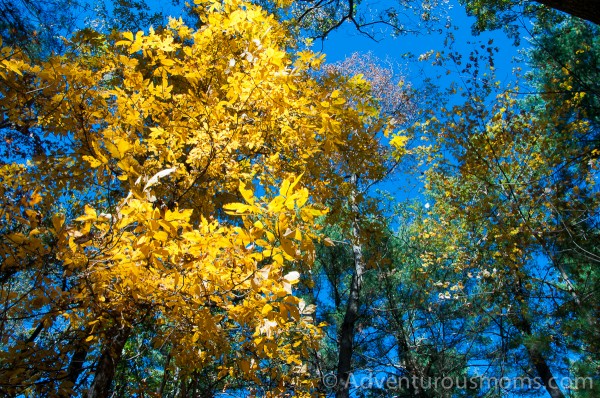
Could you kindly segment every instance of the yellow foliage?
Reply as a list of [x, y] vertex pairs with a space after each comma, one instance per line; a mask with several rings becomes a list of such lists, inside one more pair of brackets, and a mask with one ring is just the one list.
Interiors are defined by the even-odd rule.
[[[292, 289], [312, 266], [320, 221], [329, 213], [323, 204], [346, 197], [350, 188], [342, 176], [351, 170], [373, 181], [384, 175], [376, 133], [389, 128], [374, 107], [367, 82], [360, 76], [349, 79], [327, 78], [317, 82], [312, 71], [321, 65], [324, 56], [307, 51], [290, 55], [287, 31], [260, 7], [238, 0], [220, 2], [196, 1], [203, 24], [197, 31], [173, 18], [161, 32], [122, 32], [114, 43], [91, 30], [73, 37], [71, 51], [34, 66], [20, 51], [2, 47], [0, 67], [0, 105], [13, 128], [47, 137], [44, 148], [31, 152], [25, 162], [9, 159], [0, 168], [0, 257], [2, 276], [0, 291], [7, 326], [0, 355], [0, 379], [6, 392], [18, 395], [41, 380], [58, 380], [42, 388], [65, 392], [74, 386], [64, 379], [74, 352], [83, 347], [91, 353], [113, 348], [115, 331], [134, 333], [138, 325], [147, 325], [154, 349], [167, 349], [180, 377], [190, 377], [206, 368], [216, 369], [221, 378], [269, 385], [271, 397], [292, 389], [299, 395], [310, 392], [315, 382], [305, 362], [322, 334]], [[65, 343], [46, 348], [22, 336], [23, 319]], [[92, 35], [94, 51], [82, 49], [84, 39]]]
[[[171, 355], [182, 375], [189, 375], [216, 362], [222, 375], [254, 381], [273, 379], [273, 395], [294, 387], [298, 392], [314, 383], [303, 361], [318, 343], [320, 329], [301, 316], [300, 300], [293, 295], [292, 287], [312, 264], [318, 219], [328, 213], [321, 204], [334, 194], [328, 184], [337, 178], [329, 165], [342, 160], [375, 176], [382, 171], [372, 155], [378, 150], [372, 133], [383, 126], [369, 102], [365, 81], [358, 75], [346, 84], [317, 82], [308, 72], [321, 64], [323, 57], [306, 51], [292, 56], [285, 50], [290, 43], [286, 30], [261, 8], [238, 0], [196, 3], [204, 25], [195, 31], [174, 18], [163, 31], [123, 32], [114, 44], [96, 33], [97, 51], [77, 51], [85, 35], [74, 36], [72, 50], [34, 66], [19, 52], [3, 47], [0, 66], [0, 106], [16, 129], [39, 132], [50, 138], [45, 149], [30, 156], [25, 164], [15, 161], [1, 165], [0, 259], [6, 280], [21, 280], [19, 289], [35, 292], [29, 296], [9, 294], [12, 288], [3, 283], [0, 291], [8, 323], [16, 325], [24, 314], [48, 330], [53, 323], [73, 345], [38, 354], [16, 331], [5, 338], [0, 360], [14, 369], [33, 369], [19, 374], [0, 371], [7, 391], [19, 394], [21, 386], [36, 384], [36, 366], [57, 357], [57, 376], [79, 342], [96, 351], [111, 345], [110, 334], [152, 320], [154, 347], [171, 346]], [[256, 197], [254, 187], [262, 186], [263, 198]]]

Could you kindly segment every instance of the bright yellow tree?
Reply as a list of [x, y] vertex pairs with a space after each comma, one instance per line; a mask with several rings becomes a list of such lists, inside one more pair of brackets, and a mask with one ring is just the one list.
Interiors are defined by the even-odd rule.
[[[312, 77], [323, 58], [308, 51], [289, 54], [290, 40], [284, 28], [262, 9], [239, 0], [196, 4], [202, 27], [196, 30], [173, 18], [165, 30], [122, 34], [109, 38], [88, 30], [73, 36], [69, 51], [34, 66], [18, 49], [3, 47], [0, 60], [0, 107], [7, 146], [0, 168], [0, 255], [1, 267], [0, 390], [3, 394], [108, 396], [127, 344], [138, 342], [138, 355], [159, 363], [160, 374], [129, 381], [118, 394], [162, 395], [169, 387], [186, 397], [204, 389], [254, 387], [268, 396], [309, 393], [314, 385], [305, 360], [318, 343], [319, 327], [311, 322], [303, 302], [293, 295], [293, 286], [312, 264], [317, 218], [325, 214], [324, 204], [334, 173], [327, 170], [328, 164], [353, 152], [368, 157], [364, 139], [346, 140], [343, 130], [359, 131], [367, 124], [383, 129], [375, 111], [368, 107], [368, 86], [361, 78], [347, 79], [339, 92]], [[209, 369], [211, 383], [197, 380]]]

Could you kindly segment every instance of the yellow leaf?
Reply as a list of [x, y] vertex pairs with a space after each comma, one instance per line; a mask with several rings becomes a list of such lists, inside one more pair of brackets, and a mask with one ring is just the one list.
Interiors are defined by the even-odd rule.
[[246, 360], [240, 360], [240, 363], [239, 363], [241, 371], [244, 373], [248, 375], [250, 374], [250, 362]]
[[230, 203], [223, 206], [223, 208], [227, 214], [231, 214], [235, 213], [236, 214], [242, 214], [249, 213], [253, 212], [254, 208], [253, 206], [247, 205], [240, 203]]
[[164, 231], [158, 231], [153, 235], [154, 239], [165, 242], [168, 238], [168, 234]]
[[300, 208], [304, 206], [306, 203], [308, 199], [309, 195], [308, 189], [302, 189], [297, 192], [296, 205], [296, 206]]
[[31, 206], [33, 206], [41, 202], [43, 198], [42, 197], [37, 190], [32, 193], [31, 198], [28, 203]]
[[328, 210], [321, 210], [309, 207], [302, 208], [301, 215], [301, 216], [304, 222], [311, 222], [313, 221], [314, 217], [318, 217], [327, 214]]
[[119, 139], [115, 142], [117, 143], [117, 147], [120, 157], [121, 157], [127, 153], [134, 146], [130, 144], [130, 143], [123, 139]]
[[55, 231], [58, 232], [62, 227], [64, 223], [65, 219], [65, 216], [66, 215], [57, 213], [53, 215], [52, 220], [53, 226]]
[[302, 177], [304, 173], [303, 173], [294, 179], [291, 178], [284, 180], [281, 186], [280, 191], [280, 195], [283, 196], [287, 196], [293, 192], [293, 190], [296, 186]]
[[92, 168], [96, 168], [102, 165], [102, 162], [91, 156], [86, 155], [82, 157], [83, 159], [84, 160], [88, 162]]
[[272, 312], [273, 308], [270, 304], [267, 304], [262, 308], [261, 313], [261, 314], [266, 316], [268, 314], [271, 312]]
[[273, 213], [279, 212], [283, 207], [285, 203], [285, 198], [281, 196], [276, 196], [268, 205], [268, 210]]
[[95, 210], [91, 207], [87, 205], [85, 205], [84, 212], [85, 210], [85, 215], [78, 217], [75, 221], [85, 222], [86, 221], [93, 221], [97, 219], [97, 214]]
[[240, 182], [239, 189], [240, 192], [245, 201], [250, 204], [254, 204], [254, 197], [252, 187], [252, 185], [248, 183], [244, 182]]
[[104, 144], [107, 150], [108, 150], [112, 157], [116, 158], [114, 159], [118, 159], [122, 158], [122, 156], [119, 151], [118, 147], [113, 143], [109, 141], [106, 141]]
[[275, 241], [275, 236], [272, 232], [268, 231], [265, 231], [265, 233], [269, 242], [271, 242], [271, 243]]
[[285, 179], [282, 184], [280, 188], [280, 194], [281, 196], [285, 196], [287, 195], [290, 188], [290, 185], [291, 183], [289, 179]]
[[296, 252], [294, 248], [293, 244], [291, 240], [284, 238], [280, 238], [281, 246], [285, 252], [287, 254], [292, 257], [296, 257]]

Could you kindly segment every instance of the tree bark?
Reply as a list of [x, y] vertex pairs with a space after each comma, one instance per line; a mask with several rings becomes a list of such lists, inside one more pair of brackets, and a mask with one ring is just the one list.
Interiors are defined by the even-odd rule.
[[349, 398], [349, 379], [351, 371], [353, 348], [353, 343], [355, 332], [355, 326], [358, 316], [360, 301], [360, 294], [365, 266], [359, 230], [357, 197], [358, 177], [355, 173], [350, 180], [353, 186], [350, 200], [352, 219], [352, 247], [354, 259], [354, 273], [352, 278], [346, 311], [340, 333], [339, 353], [337, 375], [336, 398]]
[[68, 391], [70, 392], [62, 395], [71, 396], [74, 392], [77, 381], [83, 370], [83, 366], [89, 350], [89, 345], [82, 342], [76, 349], [71, 358], [67, 371], [67, 376], [65, 380], [68, 384], [68, 389], [66, 385], [64, 391]]
[[569, 14], [591, 22], [597, 25], [600, 25], [600, 0], [595, 0], [537, 0], [535, 1], [546, 6]]
[[159, 389], [158, 394], [161, 398], [162, 397], [166, 386], [167, 381], [169, 377], [169, 368], [171, 360], [171, 351], [169, 351], [167, 355], [166, 360], [164, 367], [163, 375], [161, 383]]
[[[428, 376], [427, 374], [423, 374], [418, 370], [412, 357], [411, 352], [404, 328], [404, 323], [402, 319], [402, 315], [396, 306], [393, 296], [390, 292], [389, 286], [386, 282], [386, 287], [388, 291], [388, 301], [389, 303], [394, 325], [392, 326], [396, 328], [395, 334], [394, 333], [398, 347], [398, 357], [402, 366], [406, 371], [406, 375], [403, 375], [408, 378], [408, 396], [416, 398], [428, 398], [427, 392], [422, 389], [424, 378]], [[416, 377], [417, 383], [412, 382], [416, 380], [412, 377]]]
[[88, 392], [87, 398], [105, 398], [110, 396], [110, 389], [114, 376], [117, 365], [121, 358], [123, 349], [131, 331], [130, 327], [122, 327], [116, 326], [111, 330], [104, 345], [96, 370], [93, 382]]
[[539, 350], [538, 350], [530, 345], [526, 347], [529, 354], [538, 374], [542, 380], [547, 391], [552, 398], [566, 398], [562, 392], [558, 386], [556, 380], [553, 375], [551, 370], [548, 365], [544, 357]]
[[[531, 342], [526, 342], [524, 345], [527, 351], [539, 377], [542, 381], [546, 390], [552, 398], [566, 398], [558, 386], [555, 378], [543, 354], [537, 345]], [[530, 323], [523, 315], [516, 324], [517, 328], [527, 337], [532, 337], [532, 328]]]
[[[533, 335], [533, 329], [530, 321], [528, 318], [527, 312], [523, 306], [519, 306], [520, 313], [513, 315], [511, 319], [515, 327], [523, 334], [525, 338], [524, 346], [538, 375], [542, 381], [546, 390], [552, 398], [566, 398], [558, 386], [557, 383], [542, 351], [536, 343], [530, 339]], [[521, 278], [517, 278], [516, 294], [517, 302], [523, 302], [526, 296], [522, 286]]]

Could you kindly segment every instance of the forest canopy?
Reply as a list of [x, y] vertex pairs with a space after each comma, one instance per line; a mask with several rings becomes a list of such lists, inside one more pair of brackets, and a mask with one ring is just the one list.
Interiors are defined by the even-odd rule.
[[[143, 2], [120, 2], [94, 10], [97, 24], [77, 30], [73, 10], [84, 5], [64, 0], [28, 7], [29, 2], [2, 1], [0, 63], [0, 394], [11, 397], [64, 396], [109, 397], [314, 396], [503, 397], [511, 394], [592, 397], [600, 392], [599, 198], [600, 33], [591, 12], [587, 21], [530, 2], [523, 7], [504, 1], [466, 2], [467, 11], [477, 16], [474, 29], [504, 28], [510, 35], [523, 16], [534, 16], [526, 73], [508, 84], [496, 78], [492, 42], [464, 55], [442, 49], [423, 58], [437, 66], [459, 70], [461, 78], [446, 89], [429, 84], [425, 90], [373, 55], [357, 54], [333, 65], [309, 47], [310, 37], [325, 37], [348, 19], [360, 31], [375, 24], [361, 18], [362, 9], [352, 2], [250, 2], [244, 0], [196, 1], [181, 18], [165, 18]], [[402, 2], [422, 17], [421, 34], [444, 21], [442, 4]], [[417, 175], [419, 190], [414, 197], [392, 196], [385, 188]], [[390, 11], [380, 21], [399, 35], [402, 13]], [[530, 380], [529, 384], [492, 385], [489, 380]]]

